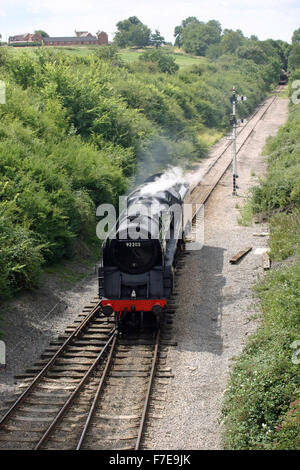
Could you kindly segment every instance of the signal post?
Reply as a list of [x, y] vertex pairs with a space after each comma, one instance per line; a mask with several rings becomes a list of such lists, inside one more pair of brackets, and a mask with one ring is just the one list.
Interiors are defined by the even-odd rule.
[[[230, 121], [230, 123], [232, 127], [232, 157], [233, 179], [233, 192], [232, 194], [236, 196], [237, 195], [237, 191], [236, 191], [238, 187], [236, 183], [236, 179], [238, 178], [237, 168], [236, 147], [236, 131], [238, 122], [236, 118], [236, 105], [238, 101], [244, 101], [248, 98], [245, 96], [240, 96], [236, 94], [236, 88], [234, 87], [233, 86], [232, 95], [230, 98], [230, 100], [232, 104], [232, 113]], [[243, 122], [243, 120], [240, 121]]]

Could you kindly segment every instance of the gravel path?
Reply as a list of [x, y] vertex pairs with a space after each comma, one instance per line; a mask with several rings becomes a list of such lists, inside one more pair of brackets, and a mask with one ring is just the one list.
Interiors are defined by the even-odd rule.
[[[223, 394], [227, 383], [229, 370], [233, 358], [239, 354], [248, 335], [255, 330], [258, 323], [250, 319], [256, 311], [252, 291], [253, 283], [263, 274], [262, 263], [262, 256], [255, 253], [256, 248], [268, 246], [267, 238], [254, 237], [253, 232], [267, 231], [267, 226], [255, 225], [248, 227], [239, 226], [237, 222], [239, 214], [236, 204], [242, 205], [244, 197], [251, 186], [257, 182], [257, 177], [263, 174], [266, 168], [265, 157], [260, 156], [267, 136], [276, 134], [278, 127], [286, 122], [288, 99], [279, 99], [273, 104], [244, 147], [238, 158], [239, 190], [239, 197], [232, 197], [232, 178], [231, 169], [224, 176], [205, 206], [205, 244], [202, 250], [192, 252], [186, 259], [184, 268], [180, 275], [178, 303], [174, 327], [174, 339], [178, 342], [178, 346], [171, 349], [168, 358], [168, 366], [172, 367], [174, 378], [169, 386], [168, 397], [162, 419], [157, 420], [155, 425], [149, 429], [146, 448], [157, 449], [222, 449], [222, 426], [220, 422], [220, 414]], [[228, 262], [232, 256], [248, 246], [252, 246], [253, 250], [237, 265], [232, 265]]]

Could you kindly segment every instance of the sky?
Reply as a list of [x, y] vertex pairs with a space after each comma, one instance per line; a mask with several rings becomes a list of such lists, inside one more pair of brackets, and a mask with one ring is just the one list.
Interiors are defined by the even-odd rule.
[[88, 31], [94, 34], [99, 30], [106, 31], [111, 41], [117, 29], [116, 23], [131, 16], [136, 16], [153, 31], [157, 28], [167, 41], [174, 41], [173, 34], [175, 26], [180, 24], [182, 20], [189, 16], [196, 16], [201, 22], [215, 19], [219, 21], [223, 28], [241, 29], [245, 36], [256, 35], [262, 40], [270, 38], [284, 40], [290, 42], [294, 30], [300, 28], [300, 0], [153, 0], [0, 0], [0, 32], [3, 40], [7, 40], [8, 36], [29, 32], [39, 29], [45, 30], [51, 36], [73, 36], [75, 29], [81, 31]]

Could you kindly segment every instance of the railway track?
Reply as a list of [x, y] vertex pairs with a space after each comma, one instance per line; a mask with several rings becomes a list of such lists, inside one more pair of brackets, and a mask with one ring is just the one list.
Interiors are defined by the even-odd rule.
[[[202, 176], [200, 184], [197, 184], [190, 193], [189, 198], [186, 202], [200, 205], [205, 203], [208, 199], [212, 192], [228, 169], [232, 164], [232, 155], [231, 151], [232, 143], [230, 140], [220, 148], [217, 153], [210, 158], [211, 163]], [[256, 128], [272, 105], [277, 99], [276, 95], [268, 98], [260, 105], [247, 121], [245, 125], [241, 127], [237, 135], [237, 144], [236, 151], [237, 157], [248, 140], [252, 135]], [[283, 88], [282, 86], [278, 86], [276, 92]]]
[[[39, 362], [22, 376], [21, 393], [0, 421], [0, 449], [101, 449], [136, 450], [142, 447], [147, 423], [153, 419], [159, 418], [167, 392], [167, 386], [172, 373], [166, 366], [167, 348], [172, 345], [171, 330], [173, 316], [175, 312], [175, 295], [169, 302], [164, 323], [159, 330], [146, 330], [138, 335], [134, 333], [120, 335], [112, 318], [100, 316], [99, 299], [95, 299], [66, 330], [64, 335], [53, 342], [43, 354]], [[211, 158], [211, 163], [199, 184], [192, 191], [188, 202], [204, 204], [231, 164], [230, 142], [222, 146], [215, 157]], [[238, 134], [237, 154], [239, 153], [277, 97], [267, 99], [251, 117]], [[179, 260], [178, 271], [183, 263]]]
[[99, 302], [95, 301], [95, 305], [88, 306], [75, 323], [66, 329], [66, 334], [50, 345], [36, 366], [23, 375], [22, 392], [0, 421], [0, 449], [20, 449], [24, 450], [53, 449], [139, 449], [142, 443], [143, 434], [148, 412], [155, 418], [156, 406], [150, 403], [150, 399], [153, 383], [156, 382], [156, 392], [151, 398], [161, 400], [165, 393], [167, 382], [171, 375], [170, 371], [163, 367], [166, 355], [165, 349], [171, 340], [168, 330], [172, 320], [172, 309], [167, 313], [165, 325], [158, 330], [146, 330], [137, 337], [136, 333], [121, 335], [115, 327], [114, 318], [107, 319], [99, 315]]

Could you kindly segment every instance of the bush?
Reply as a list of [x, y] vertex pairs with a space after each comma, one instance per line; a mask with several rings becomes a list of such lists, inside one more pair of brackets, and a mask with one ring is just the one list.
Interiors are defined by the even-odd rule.
[[48, 98], [43, 102], [29, 91], [8, 83], [7, 90], [7, 103], [0, 111], [0, 174], [2, 183], [0, 187], [1, 203], [1, 289], [0, 294], [2, 298], [19, 288], [29, 288], [35, 285], [40, 266], [45, 262], [57, 261], [63, 257], [72, 257], [74, 240], [78, 236], [87, 241], [95, 241], [95, 213], [96, 205], [105, 202], [116, 203], [117, 196], [125, 191], [126, 184], [120, 165], [128, 170], [130, 152], [110, 146], [100, 151], [91, 143], [84, 143], [79, 136], [68, 135], [69, 125], [59, 102]]
[[268, 174], [266, 178], [262, 179], [261, 184], [253, 189], [252, 206], [254, 213], [264, 211], [270, 214], [276, 209], [281, 210], [290, 210], [295, 207], [300, 207], [300, 171], [299, 148], [300, 116], [300, 111], [296, 105], [291, 110], [290, 117], [288, 123], [280, 129], [276, 137], [270, 138], [265, 148], [265, 152], [268, 156]]
[[158, 49], [153, 50], [149, 50], [143, 53], [139, 58], [139, 60], [145, 62], [156, 63], [160, 72], [171, 74], [175, 73], [179, 70], [179, 66], [177, 65], [173, 56], [169, 54]]
[[40, 267], [44, 260], [41, 251], [47, 247], [39, 245], [34, 238], [34, 233], [27, 228], [15, 223], [11, 216], [12, 204], [0, 203], [0, 286], [1, 298], [8, 297], [11, 293], [24, 288], [31, 288], [36, 285], [40, 271]]

